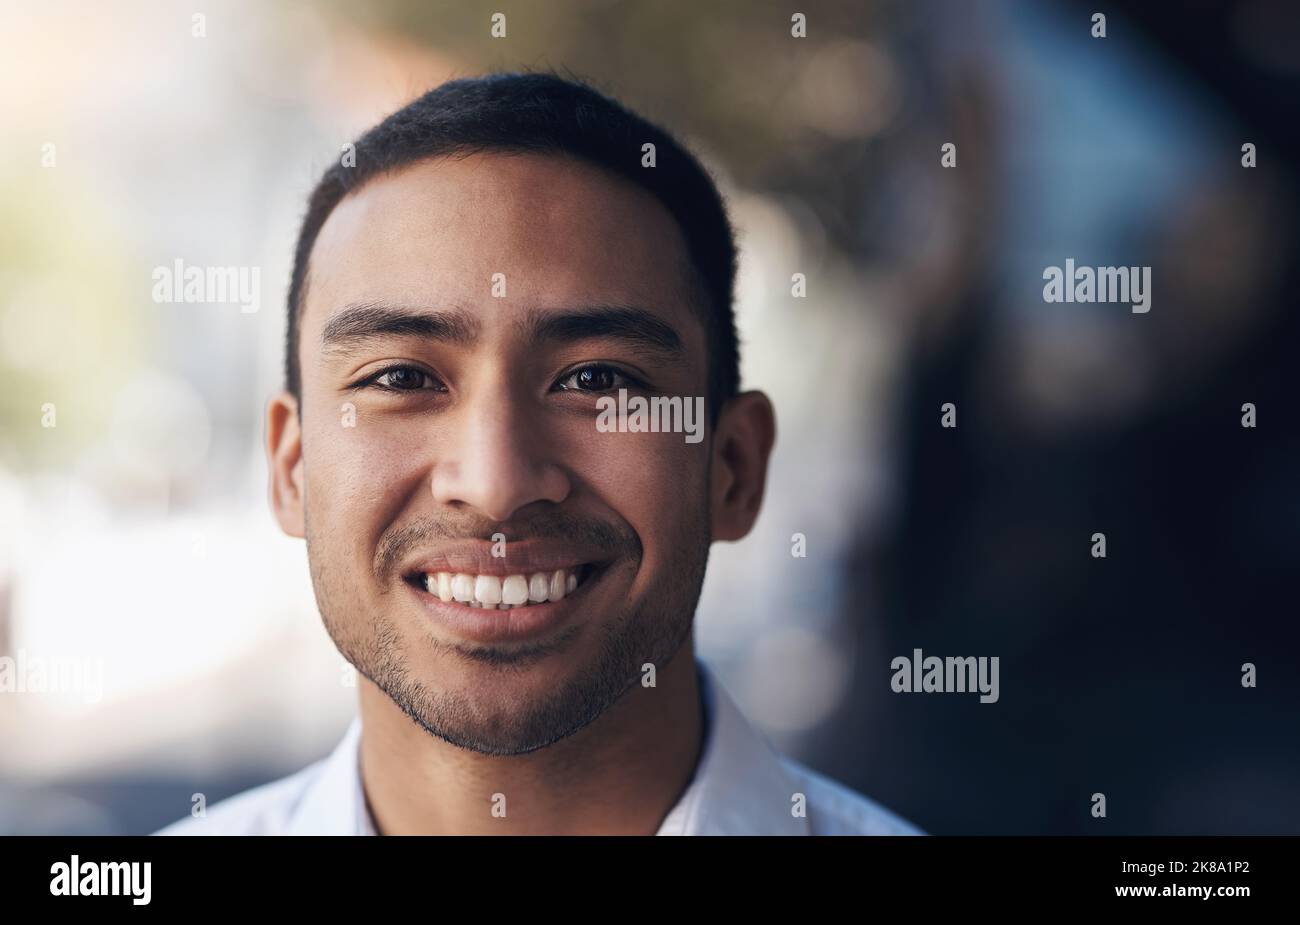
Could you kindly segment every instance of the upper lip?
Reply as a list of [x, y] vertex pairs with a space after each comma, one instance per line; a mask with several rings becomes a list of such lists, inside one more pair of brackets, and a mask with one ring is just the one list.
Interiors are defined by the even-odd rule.
[[555, 540], [537, 541], [521, 540], [512, 542], [507, 539], [504, 548], [505, 556], [493, 556], [493, 548], [500, 548], [494, 543], [478, 541], [443, 546], [436, 551], [426, 551], [412, 558], [402, 569], [402, 575], [445, 572], [454, 574], [491, 575], [502, 577], [575, 568], [588, 564], [600, 564], [609, 560], [609, 550], [584, 549]]

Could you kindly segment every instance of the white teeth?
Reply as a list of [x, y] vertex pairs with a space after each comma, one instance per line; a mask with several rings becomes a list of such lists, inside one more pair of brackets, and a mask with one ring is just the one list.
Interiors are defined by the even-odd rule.
[[486, 575], [480, 575], [475, 579], [474, 590], [474, 598], [481, 603], [494, 606], [502, 602], [502, 593], [501, 580], [498, 576]]
[[538, 572], [529, 576], [518, 574], [505, 577], [464, 573], [437, 572], [423, 574], [423, 585], [427, 592], [445, 602], [455, 601], [477, 609], [507, 610], [531, 604], [561, 600], [576, 589], [579, 580], [577, 570], [558, 569], [552, 572]]
[[528, 600], [529, 592], [528, 582], [523, 575], [513, 575], [506, 578], [502, 584], [501, 595], [501, 602], [508, 605], [519, 605], [524, 603]]

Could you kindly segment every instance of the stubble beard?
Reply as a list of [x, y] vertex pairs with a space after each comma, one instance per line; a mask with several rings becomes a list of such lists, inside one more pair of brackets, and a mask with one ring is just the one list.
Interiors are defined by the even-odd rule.
[[[682, 524], [677, 539], [666, 546], [680, 553], [664, 563], [658, 578], [637, 603], [609, 616], [586, 615], [576, 623], [599, 635], [595, 657], [543, 697], [523, 702], [489, 702], [466, 691], [445, 689], [411, 671], [407, 639], [382, 606], [367, 607], [356, 594], [365, 581], [352, 581], [326, 566], [328, 542], [315, 542], [310, 519], [306, 518], [307, 550], [314, 591], [324, 626], [342, 655], [425, 731], [453, 745], [486, 755], [519, 755], [541, 749], [576, 733], [604, 713], [641, 679], [645, 664], [661, 671], [681, 649], [690, 634], [707, 564], [710, 536], [707, 512], [700, 521]], [[462, 659], [461, 668], [486, 673], [520, 673], [543, 660], [566, 657], [566, 640], [538, 647], [448, 646], [420, 633], [414, 642], [437, 649], [440, 659]], [[615, 562], [610, 568], [638, 568], [640, 557], [634, 562]], [[490, 676], [476, 686], [477, 691], [492, 691]], [[707, 505], [684, 505], [683, 510], [707, 510]], [[384, 597], [400, 590], [389, 588]]]

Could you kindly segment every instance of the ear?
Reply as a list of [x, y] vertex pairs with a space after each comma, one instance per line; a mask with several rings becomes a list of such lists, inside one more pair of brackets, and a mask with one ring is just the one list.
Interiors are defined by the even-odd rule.
[[712, 443], [711, 516], [713, 541], [738, 541], [749, 533], [758, 515], [764, 495], [769, 457], [775, 441], [775, 416], [771, 402], [763, 392], [751, 391], [741, 394], [725, 404], [719, 415]]
[[304, 502], [301, 427], [298, 411], [298, 403], [291, 393], [282, 391], [271, 399], [267, 408], [266, 446], [270, 473], [270, 499], [273, 511], [283, 531], [288, 535], [300, 538], [305, 537]]

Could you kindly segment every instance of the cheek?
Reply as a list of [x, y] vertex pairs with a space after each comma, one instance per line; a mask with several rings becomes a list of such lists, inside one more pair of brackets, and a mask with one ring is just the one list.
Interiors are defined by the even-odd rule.
[[589, 462], [583, 469], [583, 477], [601, 501], [627, 522], [638, 536], [643, 548], [642, 572], [654, 574], [667, 563], [696, 555], [697, 538], [707, 530], [708, 506], [707, 479], [707, 441], [687, 445], [680, 433], [607, 433], [590, 442]]
[[423, 455], [402, 429], [369, 424], [360, 412], [354, 419], [342, 412], [332, 416], [327, 412], [305, 428], [303, 450], [308, 515], [319, 527], [312, 532], [323, 533], [322, 527], [347, 527], [346, 534], [373, 548], [373, 542], [395, 515], [426, 483], [427, 467], [422, 466]]

